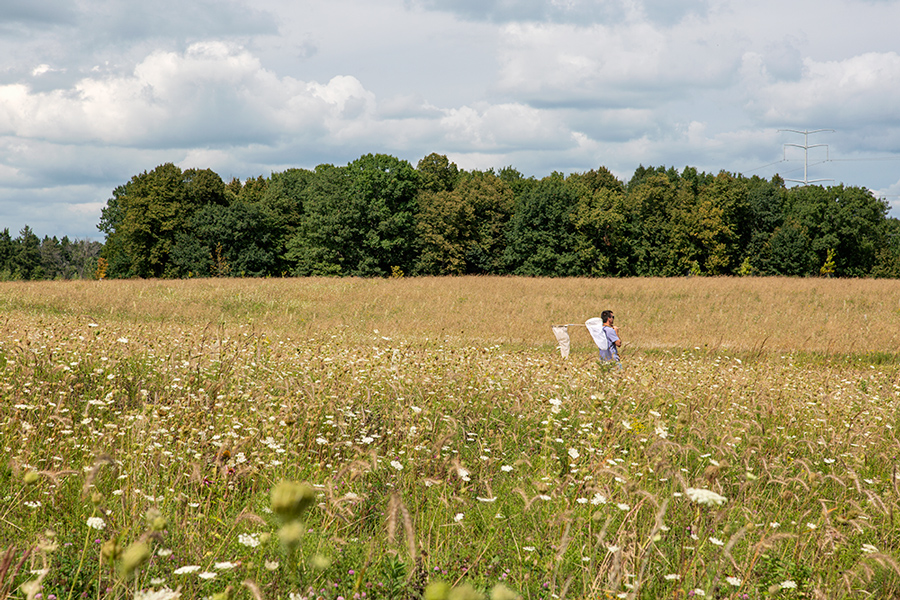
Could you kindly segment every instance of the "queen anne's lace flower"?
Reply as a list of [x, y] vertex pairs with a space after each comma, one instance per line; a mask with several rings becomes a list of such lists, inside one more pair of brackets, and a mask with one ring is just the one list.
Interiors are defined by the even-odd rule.
[[687, 488], [686, 493], [691, 501], [702, 505], [711, 506], [719, 506], [724, 504], [727, 502], [727, 498], [716, 493], [710, 490], [699, 488]]
[[179, 575], [192, 573], [198, 571], [201, 567], [197, 565], [186, 565], [175, 569], [174, 574]]
[[170, 588], [163, 588], [158, 590], [154, 590], [150, 589], [137, 592], [134, 597], [135, 600], [178, 600], [181, 596], [179, 591], [168, 589]]

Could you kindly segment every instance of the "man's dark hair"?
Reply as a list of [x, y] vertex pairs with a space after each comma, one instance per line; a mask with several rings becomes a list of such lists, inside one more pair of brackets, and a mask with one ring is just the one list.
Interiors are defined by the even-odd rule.
[[601, 321], [604, 323], [608, 322], [609, 318], [613, 316], [613, 311], [611, 310], [603, 310], [601, 314]]

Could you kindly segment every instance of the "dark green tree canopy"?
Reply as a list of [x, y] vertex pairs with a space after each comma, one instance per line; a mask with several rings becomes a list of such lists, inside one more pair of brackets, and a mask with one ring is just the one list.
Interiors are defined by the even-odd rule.
[[416, 168], [419, 175], [419, 186], [421, 190], [433, 192], [451, 191], [455, 186], [460, 174], [456, 164], [450, 162], [446, 156], [433, 153], [420, 160]]
[[[431, 153], [413, 167], [407, 161], [385, 154], [366, 154], [344, 166], [320, 165], [313, 170], [297, 169], [225, 183], [211, 169], [182, 170], [170, 163], [140, 174], [113, 190], [97, 227], [107, 236], [101, 253], [110, 277], [329, 275], [380, 277], [395, 275], [508, 274], [535, 276], [664, 276], [740, 274], [847, 277], [900, 275], [900, 226], [887, 215], [887, 204], [862, 187], [811, 186], [788, 188], [778, 175], [769, 180], [725, 172], [710, 174], [692, 167], [638, 166], [626, 184], [605, 168], [534, 179], [509, 166], [483, 172], [461, 170], [445, 155]], [[54, 239], [39, 240], [28, 230], [15, 240], [0, 235], [0, 277], [69, 277], [76, 246]]]

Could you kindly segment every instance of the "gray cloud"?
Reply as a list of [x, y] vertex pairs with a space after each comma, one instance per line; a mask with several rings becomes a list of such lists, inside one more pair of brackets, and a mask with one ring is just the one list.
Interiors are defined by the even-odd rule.
[[583, 27], [568, 25], [515, 24], [504, 27], [500, 50], [501, 62], [499, 88], [514, 97], [525, 98], [536, 106], [579, 108], [648, 108], [693, 93], [702, 88], [723, 88], [734, 84], [741, 53], [727, 43], [728, 32], [705, 32], [705, 22], [697, 21], [664, 28], [645, 22], [613, 27], [598, 25]]
[[5, 0], [0, 6], [0, 21], [5, 29], [12, 32], [16, 31], [24, 33], [21, 28], [43, 28], [65, 24], [71, 24], [75, 21], [76, 12], [71, 2], [64, 0], [50, 0], [39, 2], [32, 0]]
[[225, 180], [326, 163], [345, 164], [368, 152], [387, 152], [414, 163], [430, 152], [444, 153], [463, 168], [516, 167], [528, 176], [606, 166], [625, 179], [639, 163], [742, 171], [767, 177], [797, 168], [797, 161], [780, 162], [786, 137], [777, 128], [830, 128], [831, 162], [818, 165], [816, 175], [896, 193], [900, 186], [893, 163], [868, 161], [872, 157], [900, 158], [900, 122], [891, 100], [900, 94], [900, 67], [893, 30], [900, 17], [900, 3], [857, 0], [761, 0], [751, 6], [736, 0], [552, 0], [542, 1], [332, 0], [328, 2], [165, 0], [152, 6], [108, 0], [38, 3], [11, 0], [0, 6], [0, 20], [10, 29], [0, 37], [0, 225], [16, 232], [27, 222], [41, 235], [97, 236], [94, 226], [113, 188], [164, 162], [216, 170]]
[[96, 29], [95, 39], [108, 43], [124, 40], [163, 39], [195, 40], [226, 36], [270, 35], [277, 32], [278, 24], [276, 16], [268, 12], [256, 9], [243, 2], [231, 0], [203, 1], [158, 0], [151, 3], [131, 3], [109, 2], [95, 10], [86, 11], [81, 14], [82, 23], [87, 27], [89, 20]]
[[706, 13], [708, 1], [704, 0], [689, 0], [678, 2], [667, 0], [645, 0], [635, 3], [622, 0], [410, 0], [411, 5], [428, 10], [448, 12], [462, 19], [498, 23], [550, 22], [585, 25], [600, 23], [618, 23], [638, 15], [654, 22], [676, 22], [692, 14]]

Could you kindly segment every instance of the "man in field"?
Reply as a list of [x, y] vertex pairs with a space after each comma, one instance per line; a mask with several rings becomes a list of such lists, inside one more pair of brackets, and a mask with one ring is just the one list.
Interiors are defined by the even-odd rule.
[[606, 350], [600, 349], [600, 360], [614, 361], [621, 366], [618, 353], [618, 349], [621, 345], [621, 340], [618, 333], [618, 329], [614, 322], [615, 317], [612, 310], [604, 310], [601, 314], [601, 319], [603, 323], [603, 331], [608, 341]]

